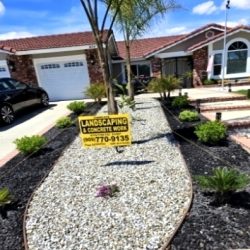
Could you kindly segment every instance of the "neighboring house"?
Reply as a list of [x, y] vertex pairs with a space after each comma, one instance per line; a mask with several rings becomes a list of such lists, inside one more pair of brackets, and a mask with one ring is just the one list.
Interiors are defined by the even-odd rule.
[[[132, 71], [135, 77], [142, 75], [146, 76], [157, 77], [170, 74], [181, 77], [187, 72], [193, 72], [192, 83], [191, 78], [185, 77], [183, 83], [183, 87], [201, 86], [204, 79], [216, 79], [218, 80], [222, 78], [222, 58], [224, 35], [224, 27], [216, 24], [209, 24], [194, 31], [188, 34], [177, 36], [173, 36], [154, 38], [140, 39], [133, 42], [131, 50], [132, 60]], [[224, 70], [225, 74], [225, 79], [237, 79], [250, 77], [250, 27], [246, 26], [240, 26], [232, 29], [228, 27], [227, 34], [226, 47], [225, 66]], [[125, 61], [126, 55], [124, 42], [117, 42], [120, 58], [113, 61], [114, 67], [114, 71], [120, 81], [126, 81], [125, 66]]]
[[[12, 77], [22, 81], [43, 87], [49, 94], [51, 100], [83, 99], [84, 95], [84, 90], [88, 87], [90, 83], [99, 82], [103, 82], [103, 77], [101, 69], [99, 65], [96, 47], [92, 32], [81, 32], [77, 33], [54, 35], [17, 39], [0, 41], [0, 77]], [[110, 55], [117, 55], [117, 50], [113, 34], [109, 43]]]
[[[70, 34], [52, 35], [0, 41], [0, 77], [12, 77], [22, 81], [38, 85], [46, 89], [50, 96], [51, 100], [80, 99], [84, 97], [84, 90], [90, 83], [103, 82], [103, 76], [98, 60], [97, 51], [92, 32], [80, 32]], [[205, 79], [222, 79], [222, 59], [224, 32], [224, 26], [213, 24], [209, 24], [194, 31], [188, 34], [153, 38], [140, 39], [133, 41], [131, 50], [132, 64], [132, 70], [134, 77], [146, 76], [155, 77], [171, 74], [183, 79], [183, 87], [194, 87], [202, 85]], [[250, 27], [246, 26], [240, 26], [235, 28], [228, 28], [227, 32], [225, 66], [224, 71], [225, 75], [225, 79], [231, 79], [250, 78]], [[124, 42], [116, 42], [113, 35], [109, 41], [109, 52], [112, 63], [110, 62], [113, 78], [115, 78], [120, 82], [126, 82], [126, 76], [125, 61], [126, 55]]]

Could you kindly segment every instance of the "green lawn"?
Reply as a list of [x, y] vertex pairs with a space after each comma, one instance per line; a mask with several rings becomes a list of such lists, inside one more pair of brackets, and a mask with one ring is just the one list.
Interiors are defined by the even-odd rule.
[[249, 97], [248, 94], [248, 90], [246, 89], [242, 89], [234, 92], [248, 96], [249, 99], [250, 99], [250, 95]]

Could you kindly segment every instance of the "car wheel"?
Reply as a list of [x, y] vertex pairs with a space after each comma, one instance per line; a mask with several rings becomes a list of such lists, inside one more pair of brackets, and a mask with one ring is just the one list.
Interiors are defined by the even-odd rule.
[[0, 118], [3, 123], [7, 124], [11, 124], [14, 120], [14, 117], [15, 119], [13, 108], [12, 110], [11, 106], [7, 105], [3, 105], [0, 109]]
[[41, 96], [41, 105], [45, 107], [49, 106], [49, 98], [47, 94], [46, 93], [42, 93]]

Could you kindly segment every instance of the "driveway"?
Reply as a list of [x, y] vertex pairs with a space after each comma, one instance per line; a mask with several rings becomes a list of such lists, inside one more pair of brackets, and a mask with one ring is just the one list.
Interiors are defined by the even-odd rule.
[[17, 154], [18, 152], [13, 141], [17, 138], [39, 134], [43, 134], [52, 127], [53, 127], [57, 119], [63, 116], [70, 114], [70, 111], [66, 107], [71, 101], [62, 101], [58, 102], [51, 102], [49, 107], [45, 109], [44, 108], [40, 108], [26, 110], [24, 114], [19, 115], [13, 124], [8, 126], [0, 126], [0, 167], [9, 160]]

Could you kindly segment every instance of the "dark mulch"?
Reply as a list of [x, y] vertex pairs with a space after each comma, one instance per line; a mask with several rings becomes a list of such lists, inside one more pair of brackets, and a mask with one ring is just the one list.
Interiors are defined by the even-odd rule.
[[[62, 130], [55, 128], [50, 129], [45, 135], [49, 142], [46, 146], [31, 156], [26, 158], [21, 154], [19, 154], [14, 158], [5, 164], [0, 170], [0, 187], [8, 187], [15, 198], [15, 203], [7, 208], [0, 218], [0, 250], [20, 250], [24, 249], [23, 236], [23, 216], [28, 200], [37, 186], [41, 181], [50, 171], [54, 164], [67, 146], [73, 141], [78, 134], [77, 122], [75, 126]], [[95, 114], [100, 107], [100, 105], [88, 104], [85, 114]], [[76, 118], [73, 115], [72, 118]]]
[[[206, 250], [215, 249], [221, 250], [226, 249], [242, 249], [250, 248], [250, 189], [237, 193], [225, 204], [220, 206], [214, 203], [214, 196], [210, 193], [204, 193], [193, 179], [193, 184], [194, 194], [193, 203], [190, 212], [182, 226], [178, 231], [171, 244], [171, 250], [181, 249], [186, 250], [208, 249]], [[226, 140], [218, 146], [212, 146], [199, 143], [193, 133], [194, 128], [185, 124], [180, 124], [172, 115], [165, 111], [168, 120], [172, 129], [183, 137], [188, 138], [189, 142], [175, 134], [176, 139], [179, 141], [181, 152], [192, 176], [198, 175], [211, 174], [212, 169], [219, 166], [224, 166], [233, 167], [250, 174], [250, 155], [238, 145], [231, 141]]]

